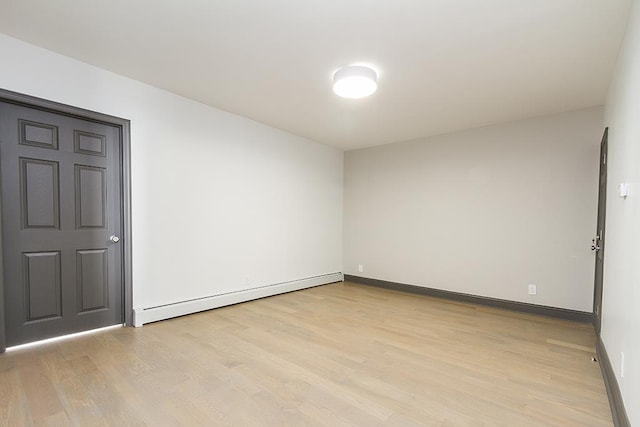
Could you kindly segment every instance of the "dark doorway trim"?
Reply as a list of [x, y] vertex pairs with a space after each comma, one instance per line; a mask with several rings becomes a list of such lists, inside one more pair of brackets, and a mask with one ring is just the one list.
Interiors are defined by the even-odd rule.
[[560, 308], [525, 303], [480, 296], [425, 287], [356, 276], [344, 274], [344, 280], [346, 281], [393, 290], [440, 298], [448, 299], [468, 303], [501, 308], [521, 312], [534, 314], [586, 323], [592, 323], [592, 313]]
[[[7, 90], [0, 89], [0, 101], [21, 105], [54, 113], [119, 127], [121, 135], [122, 151], [121, 165], [122, 185], [122, 201], [123, 211], [122, 215], [123, 233], [121, 241], [123, 245], [123, 273], [124, 293], [123, 298], [124, 322], [126, 326], [132, 326], [132, 245], [131, 238], [132, 234], [131, 221], [131, 157], [130, 134], [130, 121], [125, 119], [92, 111]], [[0, 245], [0, 353], [5, 351], [6, 346], [5, 335], [4, 285], [3, 281], [2, 250], [2, 245]], [[0, 244], [3, 238], [0, 233]]]
[[601, 330], [602, 308], [604, 260], [605, 254], [606, 225], [607, 181], [607, 172], [608, 168], [607, 164], [608, 148], [608, 127], [606, 127], [603, 134], [600, 146], [599, 163], [598, 196], [597, 219], [596, 230], [595, 232], [596, 236], [593, 240], [592, 250], [595, 251], [594, 285], [593, 302], [594, 327], [598, 336]]

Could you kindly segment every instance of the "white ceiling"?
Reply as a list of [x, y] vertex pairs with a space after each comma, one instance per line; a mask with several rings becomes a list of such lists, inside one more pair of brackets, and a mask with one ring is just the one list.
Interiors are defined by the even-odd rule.
[[[523, 118], [603, 104], [632, 0], [205, 0], [0, 0], [0, 32], [210, 105], [330, 145], [347, 149], [383, 144]], [[335, 96], [331, 90], [331, 75], [337, 68], [354, 63], [369, 63], [379, 71], [379, 91], [370, 98], [349, 101]]]

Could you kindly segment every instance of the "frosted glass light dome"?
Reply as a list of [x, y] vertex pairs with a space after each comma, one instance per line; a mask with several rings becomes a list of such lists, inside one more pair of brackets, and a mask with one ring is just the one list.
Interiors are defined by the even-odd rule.
[[377, 74], [373, 69], [363, 66], [348, 66], [336, 71], [333, 77], [334, 78], [333, 91], [339, 96], [346, 98], [355, 99], [367, 97], [374, 93], [377, 89]]

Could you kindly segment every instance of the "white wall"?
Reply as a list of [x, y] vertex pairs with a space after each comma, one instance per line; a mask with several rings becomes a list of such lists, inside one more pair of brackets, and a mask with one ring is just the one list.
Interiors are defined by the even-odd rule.
[[0, 34], [0, 88], [6, 89], [125, 118], [131, 120], [132, 162], [133, 267], [134, 307], [144, 308], [341, 271], [342, 195], [342, 152], [235, 115], [229, 114]]
[[[568, 113], [531, 119], [408, 142], [345, 152], [344, 230], [344, 273], [476, 295], [590, 312], [592, 308], [594, 258], [589, 246], [596, 226], [599, 144], [602, 132], [602, 108], [595, 108]], [[537, 284], [539, 295], [532, 297], [527, 295], [527, 284]], [[364, 265], [364, 273], [357, 272], [358, 264]]]
[[[632, 425], [640, 425], [640, 337], [639, 333], [640, 327], [640, 1], [634, 0], [625, 38], [605, 107], [605, 123], [609, 128], [609, 139], [606, 238], [601, 335], [614, 369], [625, 402], [626, 410]], [[626, 199], [617, 197], [617, 186], [624, 181], [631, 184], [630, 196]], [[625, 354], [624, 378], [621, 377], [621, 351]]]

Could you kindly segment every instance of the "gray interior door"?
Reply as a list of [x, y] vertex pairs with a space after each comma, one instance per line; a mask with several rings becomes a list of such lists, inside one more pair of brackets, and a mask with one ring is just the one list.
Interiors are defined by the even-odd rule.
[[123, 293], [122, 250], [119, 241], [122, 229], [121, 172], [121, 133], [117, 127], [0, 101], [0, 164], [2, 196], [2, 218], [6, 345], [10, 346], [99, 327], [123, 323]]
[[602, 304], [603, 284], [603, 270], [604, 260], [605, 238], [606, 197], [607, 173], [608, 129], [605, 129], [601, 144], [600, 155], [599, 189], [598, 192], [598, 207], [596, 236], [593, 240], [592, 251], [593, 249], [596, 253], [594, 287], [594, 301], [593, 312], [595, 329], [599, 335], [601, 327]]

